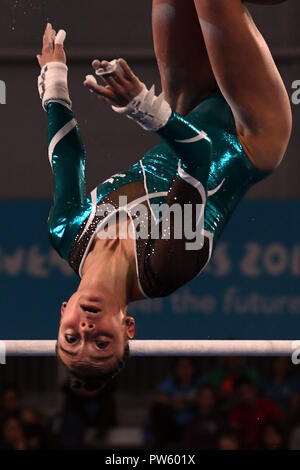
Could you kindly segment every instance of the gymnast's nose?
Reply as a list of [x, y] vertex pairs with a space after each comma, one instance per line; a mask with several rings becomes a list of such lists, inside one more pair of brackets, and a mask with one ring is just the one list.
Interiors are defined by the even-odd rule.
[[95, 328], [95, 324], [91, 322], [83, 321], [80, 324], [81, 330], [84, 331], [91, 331]]

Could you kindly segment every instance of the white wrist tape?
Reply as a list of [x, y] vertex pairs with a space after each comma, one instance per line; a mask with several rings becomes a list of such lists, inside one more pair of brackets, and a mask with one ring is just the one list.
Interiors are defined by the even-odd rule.
[[69, 95], [67, 77], [68, 68], [65, 63], [59, 62], [48, 62], [41, 70], [41, 72], [38, 78], [38, 88], [41, 100], [42, 100], [42, 105], [44, 109], [49, 102], [58, 102], [66, 106], [71, 110], [72, 103]]
[[124, 114], [129, 118], [135, 120], [140, 126], [149, 131], [156, 131], [165, 125], [168, 121], [172, 113], [171, 107], [164, 98], [164, 94], [162, 93], [157, 97], [155, 94], [155, 89], [154, 84], [149, 91], [143, 83], [143, 89], [128, 105], [124, 107], [112, 106], [112, 109], [119, 114]]

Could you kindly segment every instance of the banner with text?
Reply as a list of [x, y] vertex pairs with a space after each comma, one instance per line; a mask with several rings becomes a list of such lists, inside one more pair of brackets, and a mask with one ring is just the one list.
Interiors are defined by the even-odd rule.
[[[136, 319], [136, 339], [297, 339], [300, 335], [300, 201], [281, 201], [256, 200], [242, 202], [219, 240], [209, 265], [195, 280], [169, 297], [133, 303], [128, 310]], [[54, 339], [57, 333], [61, 302], [68, 299], [78, 284], [78, 279], [66, 262], [59, 257], [49, 244], [46, 222], [50, 206], [49, 201], [1, 201], [0, 206], [2, 229], [0, 235], [0, 339]]]

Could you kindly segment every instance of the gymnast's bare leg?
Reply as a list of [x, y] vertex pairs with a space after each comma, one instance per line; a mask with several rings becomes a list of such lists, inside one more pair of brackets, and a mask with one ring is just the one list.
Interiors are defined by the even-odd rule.
[[185, 115], [210, 94], [218, 88], [210, 63], [193, 0], [153, 0], [152, 22], [154, 46], [161, 79], [162, 88], [166, 99], [174, 110], [180, 114]]
[[[257, 168], [263, 171], [270, 171], [277, 167], [284, 155], [289, 141], [292, 123], [289, 99], [283, 83], [266, 43], [254, 23], [248, 11], [241, 0], [161, 0], [153, 0], [153, 28], [155, 49], [162, 79], [162, 85], [167, 99], [176, 111], [185, 114], [215, 89], [217, 84], [233, 112], [238, 137], [248, 157]], [[273, 0], [268, 2], [258, 0], [252, 3], [280, 3]]]

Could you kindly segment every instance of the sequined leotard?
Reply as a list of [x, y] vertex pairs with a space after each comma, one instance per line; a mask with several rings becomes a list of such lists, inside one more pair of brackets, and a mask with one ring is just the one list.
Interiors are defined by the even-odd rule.
[[[150, 219], [159, 223], [158, 204], [202, 205], [204, 212], [202, 231], [204, 244], [197, 250], [186, 250], [186, 238], [153, 239], [153, 233], [141, 239], [136, 238], [136, 262], [140, 288], [145, 297], [158, 297], [170, 294], [199, 274], [209, 260], [213, 249], [218, 239], [235, 208], [250, 187], [268, 175], [253, 166], [244, 152], [236, 134], [233, 117], [230, 108], [220, 93], [215, 93], [198, 105], [185, 119], [173, 112], [166, 126], [158, 131], [163, 141], [150, 151], [129, 169], [113, 176], [94, 189], [90, 195], [85, 196], [85, 154], [78, 127], [71, 110], [60, 103], [51, 102], [47, 105], [49, 158], [53, 169], [55, 190], [53, 206], [51, 210], [48, 223], [50, 240], [54, 247], [79, 275], [93, 239], [111, 215], [101, 209], [106, 204], [120, 211], [119, 196], [127, 196], [127, 205], [121, 208], [132, 218], [131, 210], [139, 203], [145, 206]], [[194, 228], [198, 218], [194, 215]]]

